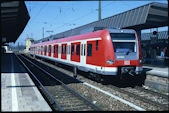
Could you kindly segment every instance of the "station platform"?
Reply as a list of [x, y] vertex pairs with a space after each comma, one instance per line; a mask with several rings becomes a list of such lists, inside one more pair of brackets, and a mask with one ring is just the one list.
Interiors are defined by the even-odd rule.
[[16, 56], [12, 53], [2, 53], [1, 56], [1, 111], [43, 111], [52, 111], [52, 110], [43, 97], [24, 68], [20, 63]]
[[157, 67], [153, 66], [143, 65], [143, 68], [146, 72], [146, 74], [153, 75], [166, 78], [169, 78], [168, 72], [168, 70], [169, 72], [168, 67]]

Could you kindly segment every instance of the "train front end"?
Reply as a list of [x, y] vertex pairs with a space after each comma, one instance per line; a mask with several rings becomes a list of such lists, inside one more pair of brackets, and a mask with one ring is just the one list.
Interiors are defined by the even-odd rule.
[[107, 74], [110, 75], [117, 75], [121, 78], [125, 75], [135, 76], [139, 76], [141, 75], [143, 70], [142, 67], [141, 49], [140, 47], [139, 38], [137, 34], [134, 30], [126, 29], [108, 29], [108, 35], [107, 35], [105, 47], [110, 49], [106, 49], [105, 60], [105, 67], [106, 67], [110, 70], [107, 70]]

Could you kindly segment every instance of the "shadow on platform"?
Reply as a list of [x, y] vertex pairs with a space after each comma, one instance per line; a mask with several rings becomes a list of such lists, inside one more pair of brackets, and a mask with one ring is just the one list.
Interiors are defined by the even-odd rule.
[[14, 54], [15, 53], [2, 53], [1, 56], [1, 73], [26, 73], [26, 70], [25, 69], [17, 58]]

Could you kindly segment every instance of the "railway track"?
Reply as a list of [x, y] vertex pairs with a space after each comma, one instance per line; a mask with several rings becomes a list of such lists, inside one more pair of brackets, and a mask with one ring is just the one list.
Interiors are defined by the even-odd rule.
[[111, 85], [106, 86], [114, 89], [115, 89], [120, 92], [126, 94], [130, 97], [132, 97], [136, 99], [149, 104], [157, 107], [160, 109], [165, 110], [169, 110], [168, 105], [169, 104], [168, 100], [168, 96], [161, 94], [151, 91], [145, 89], [141, 87], [137, 87], [133, 88], [129, 87], [125, 88], [121, 88]]
[[141, 87], [129, 88], [121, 88], [111, 85], [106, 85], [106, 87], [112, 88], [120, 92], [121, 93], [126, 94], [130, 97], [134, 98], [145, 103], [149, 103], [147, 104], [155, 106], [162, 110], [168, 110], [168, 96], [163, 94], [158, 93], [150, 90], [145, 89]]
[[[78, 93], [73, 89], [68, 86], [63, 82], [55, 77], [58, 76], [64, 76], [59, 73], [59, 72], [54, 75], [53, 75], [49, 73], [53, 73], [49, 71], [51, 70], [46, 71], [48, 70], [44, 69], [43, 65], [39, 64], [39, 66], [37, 61], [35, 65], [35, 61], [33, 62], [26, 58], [26, 57], [19, 55], [18, 54], [18, 58], [23, 64], [29, 72], [29, 73], [33, 75], [40, 85], [40, 87], [38, 88], [42, 89], [43, 94], [45, 95], [48, 100], [48, 102], [53, 110], [56, 111], [93, 111], [102, 110], [102, 109], [95, 105], [84, 97]], [[76, 80], [70, 82], [74, 82], [81, 83]], [[46, 66], [45, 68], [47, 68]], [[35, 76], [36, 74], [36, 78]]]

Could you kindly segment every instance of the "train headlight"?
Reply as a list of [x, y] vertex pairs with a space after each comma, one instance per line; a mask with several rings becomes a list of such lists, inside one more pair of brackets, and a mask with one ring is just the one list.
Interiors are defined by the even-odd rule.
[[105, 62], [109, 64], [114, 64], [114, 60], [110, 59], [109, 59]]

